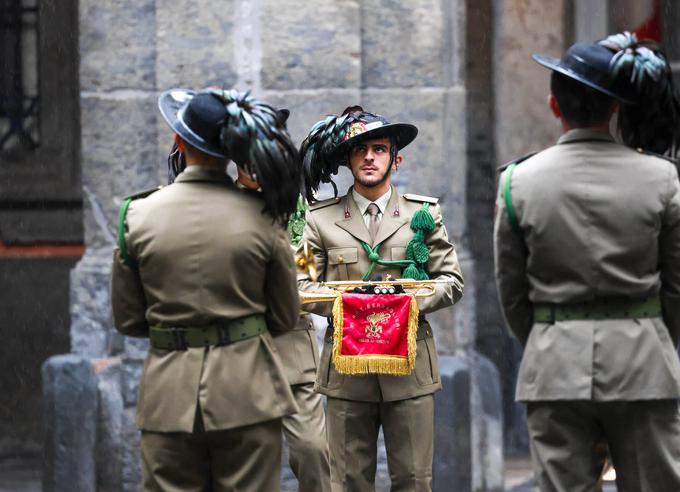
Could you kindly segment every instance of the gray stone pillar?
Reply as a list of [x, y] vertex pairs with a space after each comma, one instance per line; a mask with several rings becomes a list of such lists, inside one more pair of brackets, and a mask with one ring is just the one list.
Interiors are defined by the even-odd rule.
[[85, 492], [96, 490], [95, 454], [97, 427], [98, 405], [97, 377], [89, 360], [76, 355], [63, 355], [50, 357], [44, 364], [42, 369], [44, 420], [44, 449], [43, 490], [47, 492], [59, 492], [67, 490], [75, 490]]

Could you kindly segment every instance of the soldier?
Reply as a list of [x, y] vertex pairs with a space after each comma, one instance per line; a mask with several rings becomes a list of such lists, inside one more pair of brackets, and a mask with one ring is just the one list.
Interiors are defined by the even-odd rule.
[[[404, 161], [398, 152], [416, 137], [417, 127], [407, 124], [390, 124], [384, 117], [365, 112], [359, 107], [350, 107], [339, 117], [331, 116], [314, 127], [302, 146], [303, 163], [308, 195], [322, 182], [332, 182], [330, 178], [342, 164], [349, 166], [355, 182], [345, 196], [310, 204], [302, 240], [308, 244], [315, 256], [320, 280], [362, 280], [370, 270], [370, 277], [390, 275], [395, 278], [403, 277], [401, 268], [394, 264], [383, 264], [382, 260], [405, 261], [407, 243], [414, 237], [414, 231], [408, 226], [415, 211], [429, 208], [434, 219], [432, 231], [423, 238], [430, 256], [426, 268], [431, 279], [450, 280], [437, 286], [435, 296], [419, 302], [420, 313], [425, 314], [451, 305], [460, 299], [463, 279], [453, 245], [449, 242], [437, 198], [399, 193], [391, 183], [391, 175]], [[378, 429], [383, 428], [392, 490], [430, 490], [432, 477], [434, 392], [441, 388], [433, 335], [429, 323], [421, 316], [417, 334], [417, 353], [414, 371], [406, 376], [378, 375], [345, 375], [338, 372], [331, 362], [333, 332], [330, 323], [325, 340], [315, 389], [327, 396], [327, 414], [332, 490], [374, 491]], [[322, 292], [328, 289], [303, 274], [298, 274], [300, 291]], [[309, 311], [324, 316], [331, 316], [330, 303], [316, 303], [305, 306]]]
[[[330, 477], [328, 447], [325, 418], [322, 396], [313, 390], [318, 365], [319, 353], [315, 330], [311, 317], [303, 313], [293, 330], [274, 336], [274, 342], [299, 410], [295, 414], [284, 417], [282, 421], [283, 432], [289, 447], [289, 464], [299, 483], [299, 492], [330, 492]], [[293, 246], [297, 246], [298, 242], [296, 231], [304, 224], [304, 201], [300, 197], [299, 208], [293, 215], [289, 224]], [[237, 186], [247, 189], [259, 190], [260, 186], [255, 177], [248, 175], [247, 171], [239, 167], [238, 171]], [[290, 112], [286, 109], [280, 109], [284, 122], [288, 117]]]
[[[119, 247], [115, 250], [112, 280], [112, 306], [116, 329], [129, 336], [149, 337], [151, 346], [141, 376], [137, 418], [140, 434], [145, 490], [201, 491], [205, 490], [274, 491], [280, 488], [281, 418], [297, 410], [271, 335], [293, 329], [299, 313], [294, 264], [284, 225], [295, 208], [298, 193], [299, 159], [278, 111], [237, 91], [208, 90], [196, 92], [177, 89], [163, 93], [159, 100], [160, 112], [176, 134], [175, 141], [187, 167], [172, 184], [158, 191], [133, 196], [122, 203], [119, 226]], [[263, 193], [253, 194], [239, 190], [225, 172], [229, 159], [258, 177]]]
[[[616, 143], [609, 132], [610, 118], [619, 105], [640, 104], [629, 81], [658, 75], [650, 70], [653, 53], [612, 51], [603, 44], [578, 43], [569, 48], [561, 60], [538, 54], [533, 59], [552, 70], [549, 106], [564, 130], [556, 145], [523, 160], [514, 162], [501, 174], [494, 234], [496, 276], [502, 307], [508, 325], [524, 348], [517, 384], [517, 399], [526, 403], [534, 471], [541, 491], [594, 491], [609, 449], [617, 475], [617, 488], [622, 491], [680, 491], [680, 418], [676, 399], [680, 396], [680, 365], [674, 349], [680, 339], [680, 187], [674, 166], [663, 158], [647, 155]], [[617, 61], [630, 53], [636, 76], [627, 69], [617, 77]]]

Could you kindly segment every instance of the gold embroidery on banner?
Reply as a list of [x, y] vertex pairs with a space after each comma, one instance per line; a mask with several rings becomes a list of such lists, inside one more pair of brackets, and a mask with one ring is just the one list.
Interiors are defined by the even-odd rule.
[[385, 312], [378, 312], [366, 316], [366, 320], [370, 323], [365, 329], [365, 334], [367, 338], [381, 338], [382, 332], [382, 326], [377, 324], [390, 318], [390, 314]]

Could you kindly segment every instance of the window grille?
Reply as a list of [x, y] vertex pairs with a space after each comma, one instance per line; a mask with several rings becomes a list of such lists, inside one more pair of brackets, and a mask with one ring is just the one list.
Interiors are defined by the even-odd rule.
[[39, 59], [38, 0], [0, 0], [0, 158], [17, 160], [39, 147], [39, 122], [38, 65]]

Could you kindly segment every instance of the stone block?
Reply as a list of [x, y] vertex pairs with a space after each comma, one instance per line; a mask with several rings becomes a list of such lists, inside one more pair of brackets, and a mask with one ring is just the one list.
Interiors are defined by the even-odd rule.
[[237, 77], [234, 61], [236, 51], [239, 47], [239, 40], [234, 38], [234, 13], [237, 0], [225, 0], [210, 3], [206, 2], [197, 3], [191, 0], [175, 0], [170, 7], [158, 3], [156, 13], [158, 27], [156, 45], [157, 49], [156, 68], [157, 87], [162, 91], [174, 87], [203, 88], [211, 85], [230, 87], [235, 84]]
[[106, 255], [97, 253], [88, 249], [86, 254], [71, 272], [70, 278], [71, 342], [71, 351], [79, 355], [92, 358], [103, 358], [112, 353], [112, 347], [119, 336], [113, 328], [113, 322], [111, 317], [110, 294], [111, 255], [109, 250]]
[[98, 381], [89, 359], [74, 355], [51, 356], [43, 365], [42, 370], [44, 417], [44, 444], [43, 490], [47, 492], [55, 491], [74, 490], [84, 492], [96, 490], [96, 471], [95, 460], [96, 430], [98, 415]]
[[111, 1], [83, 0], [79, 2], [80, 20], [80, 88], [85, 91], [102, 92], [129, 88], [149, 90], [155, 89], [155, 45], [156, 25], [155, 0], [133, 0]]
[[124, 404], [126, 408], [132, 407], [137, 404], [139, 383], [143, 366], [143, 360], [125, 357], [123, 360], [122, 375], [122, 392]]
[[450, 356], [443, 356], [439, 359], [443, 390], [435, 396], [435, 459], [433, 471], [433, 488], [434, 492], [451, 490], [500, 492], [503, 488], [503, 440], [502, 401], [498, 374], [492, 362], [471, 350]]
[[95, 370], [99, 380], [98, 386], [99, 406], [96, 448], [95, 452], [97, 476], [97, 492], [122, 492], [122, 448], [123, 404], [121, 392], [121, 360], [116, 358], [93, 360]]
[[352, 1], [319, 0], [312, 2], [301, 2], [294, 0], [262, 0], [261, 14], [261, 44], [262, 48], [261, 77], [262, 88], [279, 90], [317, 88], [351, 88], [360, 86], [361, 45], [360, 40], [360, 23], [358, 2]]
[[501, 391], [499, 374], [494, 364], [487, 358], [478, 354], [474, 354], [472, 360], [472, 378], [474, 382], [470, 403], [471, 407], [471, 414], [475, 416], [471, 430], [471, 438], [474, 463], [472, 481], [472, 489], [476, 491], [495, 492], [502, 492], [504, 479], [503, 472], [504, 468], [503, 449], [503, 401]]
[[135, 424], [136, 409], [134, 408], [127, 408], [123, 411], [122, 428], [122, 441], [123, 445], [122, 450], [122, 488], [123, 492], [137, 492], [142, 490], [142, 476], [140, 444], [140, 433]]
[[465, 29], [459, 26], [458, 6], [465, 2], [443, 2], [439, 0], [422, 0], [418, 2], [400, 2], [393, 0], [378, 0], [369, 2], [361, 2], [362, 80], [362, 87], [392, 88], [397, 87], [447, 87], [452, 85], [457, 78], [460, 62], [465, 59], [460, 49], [459, 38], [465, 34]]
[[546, 102], [549, 91], [550, 71], [534, 62], [530, 55], [537, 52], [559, 57], [564, 48], [564, 0], [549, 2], [538, 0], [527, 0], [522, 2], [500, 2], [496, 15], [497, 21], [493, 63], [495, 75], [495, 131], [496, 153], [500, 164], [530, 152], [554, 144], [561, 131], [559, 123], [550, 112]]
[[439, 363], [443, 389], [435, 395], [435, 432], [433, 478], [433, 491], [440, 492], [454, 490], [462, 492], [471, 491], [472, 475], [472, 450], [471, 433], [472, 417], [470, 413], [471, 381], [469, 362], [465, 357], [458, 356], [440, 356]]
[[82, 144], [82, 173], [85, 209], [85, 241], [89, 248], [111, 247], [115, 243], [118, 211], [122, 198], [137, 191], [158, 186], [158, 160], [157, 149], [153, 144], [157, 137], [156, 120], [160, 117], [157, 107], [157, 100], [154, 94], [125, 93], [114, 97], [85, 96], [81, 100]]
[[365, 110], [382, 114], [392, 122], [403, 122], [415, 124], [419, 130], [417, 138], [402, 151], [404, 161], [398, 172], [393, 177], [394, 182], [401, 192], [409, 192], [439, 197], [450, 238], [457, 243], [464, 233], [466, 208], [465, 203], [465, 181], [466, 167], [465, 144], [465, 94], [463, 89], [422, 89], [418, 90], [390, 89], [382, 90], [370, 89], [362, 93], [362, 104]]

